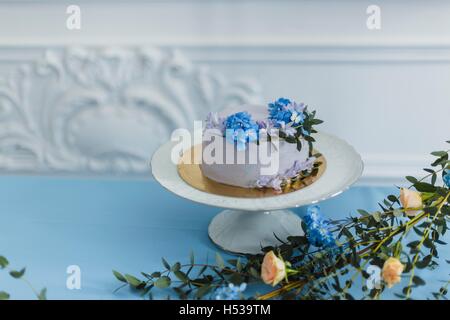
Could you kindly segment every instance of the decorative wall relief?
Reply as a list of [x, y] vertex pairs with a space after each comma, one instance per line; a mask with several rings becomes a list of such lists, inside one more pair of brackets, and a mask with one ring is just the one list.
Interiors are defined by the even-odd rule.
[[192, 128], [193, 121], [203, 119], [208, 110], [217, 110], [235, 104], [260, 102], [260, 87], [253, 82], [227, 79], [203, 66], [194, 65], [178, 51], [153, 48], [143, 49], [89, 48], [48, 49], [41, 58], [29, 63], [24, 63], [0, 79], [0, 170], [6, 172], [17, 172], [93, 174], [137, 174], [150, 172], [148, 165], [152, 153], [158, 146], [169, 138], [173, 129], [181, 127]]

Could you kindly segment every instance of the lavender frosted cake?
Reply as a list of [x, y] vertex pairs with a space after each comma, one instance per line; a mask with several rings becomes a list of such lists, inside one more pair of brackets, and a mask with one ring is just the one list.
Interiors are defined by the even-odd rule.
[[210, 113], [206, 119], [203, 134], [203, 148], [201, 170], [204, 176], [219, 183], [246, 188], [272, 188], [280, 192], [283, 185], [290, 179], [308, 176], [313, 170], [317, 155], [313, 155], [313, 136], [316, 132], [313, 127], [323, 121], [315, 118], [315, 112], [309, 112], [307, 106], [302, 103], [296, 103], [288, 99], [280, 98], [267, 106], [259, 105], [246, 105], [229, 108], [219, 113]]

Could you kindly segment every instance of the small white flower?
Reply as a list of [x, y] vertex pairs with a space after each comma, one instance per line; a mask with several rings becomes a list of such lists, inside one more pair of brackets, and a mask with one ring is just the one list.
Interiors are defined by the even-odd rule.
[[293, 122], [297, 124], [298, 123], [302, 121], [303, 120], [303, 116], [302, 114], [297, 112], [298, 111], [293, 111], [291, 116], [290, 119]]

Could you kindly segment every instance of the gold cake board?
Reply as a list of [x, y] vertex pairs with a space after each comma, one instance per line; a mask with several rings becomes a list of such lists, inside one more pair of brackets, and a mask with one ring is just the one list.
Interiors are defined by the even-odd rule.
[[[261, 198], [272, 197], [300, 190], [312, 184], [320, 178], [326, 169], [326, 160], [322, 155], [315, 161], [321, 163], [316, 174], [296, 181], [282, 188], [282, 192], [278, 192], [270, 188], [244, 188], [223, 184], [209, 179], [202, 174], [199, 163], [201, 162], [202, 149], [202, 145], [196, 145], [185, 151], [182, 155], [179, 163], [177, 167], [179, 176], [187, 183], [198, 190], [213, 194], [224, 196], [242, 198]], [[316, 149], [314, 153], [318, 152]]]

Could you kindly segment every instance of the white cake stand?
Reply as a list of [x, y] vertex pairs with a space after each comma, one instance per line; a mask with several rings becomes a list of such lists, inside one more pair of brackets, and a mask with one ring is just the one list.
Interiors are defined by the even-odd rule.
[[301, 220], [294, 212], [285, 209], [313, 204], [335, 196], [346, 190], [361, 176], [363, 169], [363, 163], [360, 156], [355, 149], [343, 140], [323, 132], [319, 132], [315, 137], [314, 148], [324, 155], [327, 162], [326, 170], [319, 179], [312, 184], [300, 190], [275, 196], [262, 198], [239, 198], [217, 195], [198, 190], [187, 183], [178, 175], [177, 165], [171, 162], [171, 151], [175, 143], [170, 141], [160, 147], [153, 156], [151, 163], [153, 176], [164, 187], [170, 191], [182, 197], [196, 202], [228, 209], [218, 214], [211, 222], [208, 229], [209, 236], [213, 242], [225, 251], [241, 254], [255, 254], [261, 252], [262, 247], [280, 244], [278, 238], [284, 240], [289, 236], [302, 235]]

